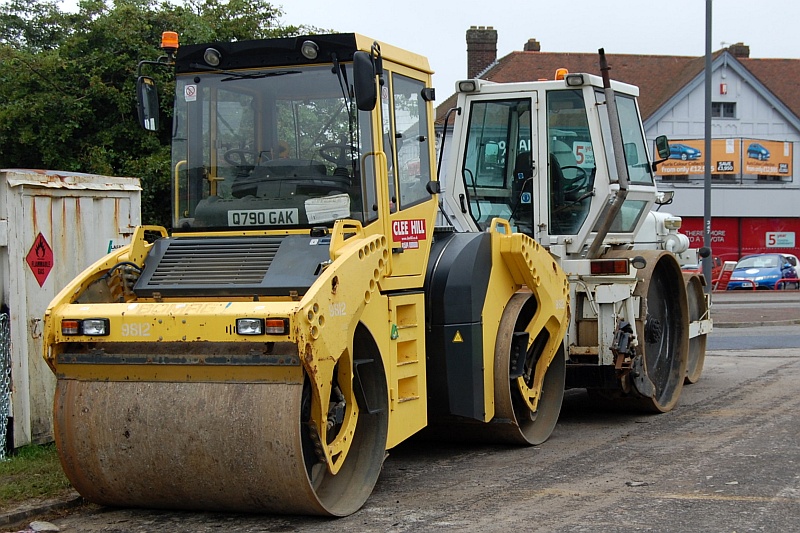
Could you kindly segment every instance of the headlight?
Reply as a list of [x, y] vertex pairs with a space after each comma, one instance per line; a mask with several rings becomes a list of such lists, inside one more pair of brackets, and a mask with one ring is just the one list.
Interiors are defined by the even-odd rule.
[[240, 335], [264, 335], [264, 320], [260, 318], [238, 318], [236, 321], [236, 332]]

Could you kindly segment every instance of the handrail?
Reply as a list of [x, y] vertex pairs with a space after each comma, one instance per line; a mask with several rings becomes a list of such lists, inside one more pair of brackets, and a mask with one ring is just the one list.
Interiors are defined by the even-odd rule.
[[[795, 287], [794, 290], [800, 290], [800, 278], [782, 278], [777, 280], [774, 286], [774, 290], [789, 290], [785, 288], [789, 282], [793, 283]], [[779, 289], [778, 286], [783, 282], [783, 288]]]

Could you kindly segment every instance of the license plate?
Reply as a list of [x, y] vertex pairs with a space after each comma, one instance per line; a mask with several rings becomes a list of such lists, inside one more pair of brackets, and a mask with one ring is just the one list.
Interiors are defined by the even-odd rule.
[[291, 209], [271, 209], [249, 210], [234, 210], [228, 211], [228, 226], [253, 226], [276, 225], [295, 225], [299, 223], [298, 210], [296, 207]]

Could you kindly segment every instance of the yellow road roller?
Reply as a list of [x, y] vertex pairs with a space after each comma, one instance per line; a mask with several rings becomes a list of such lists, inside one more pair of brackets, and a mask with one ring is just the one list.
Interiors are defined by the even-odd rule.
[[91, 502], [112, 506], [345, 516], [359, 510], [372, 492], [388, 450], [430, 425], [455, 426], [495, 442], [537, 444], [547, 440], [556, 423], [565, 387], [567, 330], [570, 318], [570, 286], [565, 272], [547, 249], [497, 216], [483, 230], [463, 232], [437, 225], [440, 189], [435, 173], [432, 73], [425, 58], [360, 35], [343, 34], [179, 46], [176, 35], [166, 33], [160, 60], [140, 62], [137, 89], [140, 122], [147, 131], [159, 129], [158, 86], [147, 70], [166, 67], [175, 71], [171, 177], [172, 228], [139, 226], [130, 243], [96, 262], [57, 295], [45, 314], [44, 357], [56, 376], [55, 439], [65, 472], [76, 489]]

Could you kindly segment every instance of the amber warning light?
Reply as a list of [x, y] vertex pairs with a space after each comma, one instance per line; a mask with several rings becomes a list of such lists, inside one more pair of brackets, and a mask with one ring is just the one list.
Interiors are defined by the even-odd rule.
[[179, 43], [178, 34], [172, 31], [166, 31], [162, 33], [161, 45], [159, 46], [166, 52], [170, 54], [174, 54], [179, 47]]

